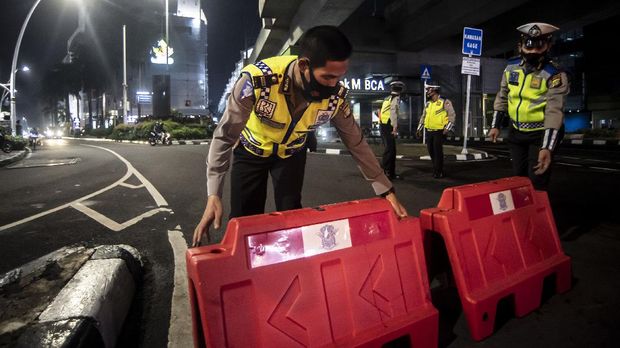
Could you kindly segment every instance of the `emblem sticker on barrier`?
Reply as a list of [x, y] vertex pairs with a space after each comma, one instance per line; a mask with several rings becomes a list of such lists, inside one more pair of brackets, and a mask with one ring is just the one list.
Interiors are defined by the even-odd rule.
[[515, 209], [511, 192], [510, 190], [505, 190], [507, 191], [503, 191], [489, 194], [489, 196], [494, 216], [495, 215], [513, 210]]

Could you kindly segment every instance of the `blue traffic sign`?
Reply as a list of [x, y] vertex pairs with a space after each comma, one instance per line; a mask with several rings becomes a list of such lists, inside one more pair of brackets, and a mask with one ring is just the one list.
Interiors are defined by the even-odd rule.
[[482, 44], [483, 30], [469, 27], [464, 27], [463, 34], [463, 40], [462, 53], [465, 54], [477, 56], [480, 56], [482, 51]]
[[420, 73], [421, 77], [419, 77], [423, 80], [430, 80], [431, 78], [431, 66], [427, 65], [421, 65], [420, 68]]

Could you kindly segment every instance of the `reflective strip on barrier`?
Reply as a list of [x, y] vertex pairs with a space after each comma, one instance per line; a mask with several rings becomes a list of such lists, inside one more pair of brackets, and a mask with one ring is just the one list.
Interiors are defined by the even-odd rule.
[[305, 209], [239, 218], [230, 221], [221, 244], [189, 249], [186, 257], [193, 316], [195, 346], [222, 347], [291, 347], [380, 346], [406, 336], [412, 347], [436, 347], [438, 338], [438, 313], [431, 303], [419, 219], [413, 217], [398, 221], [386, 199], [373, 199], [326, 206], [315, 209]]
[[438, 208], [422, 210], [420, 217], [423, 230], [439, 232], [443, 237], [468, 323], [473, 339], [480, 340], [492, 334], [497, 304], [503, 298], [514, 295], [515, 315], [523, 316], [540, 306], [543, 282], [546, 277], [555, 276], [557, 293], [569, 290], [571, 280], [570, 259], [562, 251], [551, 209], [546, 193], [535, 191], [528, 178], [514, 177], [495, 181], [444, 189]]

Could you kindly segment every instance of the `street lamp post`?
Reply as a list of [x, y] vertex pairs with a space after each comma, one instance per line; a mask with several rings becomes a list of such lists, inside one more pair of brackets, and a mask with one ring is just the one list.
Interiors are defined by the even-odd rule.
[[[0, 85], [4, 90], [0, 99], [0, 109], [4, 104], [5, 100], [10, 93], [11, 93], [11, 89], [10, 88], [11, 83], [10, 81], [8, 82]], [[18, 69], [14, 72], [17, 73], [18, 71], [22, 71], [27, 72], [31, 69], [27, 66], [22, 67], [24, 68]]]
[[20, 46], [28, 23], [34, 11], [41, 1], [42, 0], [36, 0], [36, 1], [30, 10], [21, 28], [15, 48], [12, 63], [11, 71], [11, 75], [9, 85], [10, 102], [11, 124], [12, 134], [15, 135], [16, 119], [16, 112], [15, 89], [15, 80], [17, 63], [19, 52]]

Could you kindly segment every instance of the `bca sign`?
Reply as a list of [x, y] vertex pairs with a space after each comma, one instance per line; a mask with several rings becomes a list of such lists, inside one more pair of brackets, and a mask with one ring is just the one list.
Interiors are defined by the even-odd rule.
[[352, 91], [375, 91], [380, 92], [385, 91], [385, 87], [382, 80], [368, 79], [363, 79], [357, 78], [349, 79], [345, 78], [342, 82], [346, 88]]

